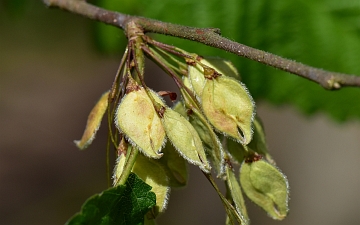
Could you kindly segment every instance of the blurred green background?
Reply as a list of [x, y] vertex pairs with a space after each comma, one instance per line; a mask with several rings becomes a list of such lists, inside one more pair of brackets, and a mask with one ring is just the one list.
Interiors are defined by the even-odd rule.
[[[82, 135], [88, 113], [103, 92], [109, 89], [117, 69], [125, 39], [122, 31], [111, 30], [84, 18], [58, 10], [47, 9], [41, 1], [3, 0], [0, 4], [0, 224], [8, 225], [27, 224], [64, 224], [66, 220], [79, 210], [85, 199], [107, 187], [105, 146], [107, 135], [104, 125], [91, 147], [85, 152], [79, 152], [72, 141]], [[233, 59], [243, 76], [244, 81], [258, 99], [257, 110], [264, 122], [271, 153], [289, 180], [291, 189], [290, 214], [283, 222], [272, 221], [258, 208], [249, 203], [252, 224], [335, 224], [360, 224], [358, 209], [360, 205], [360, 155], [359, 90], [353, 88], [332, 93], [324, 91], [316, 85], [279, 71], [205, 47], [185, 41], [161, 37], [164, 41], [204, 55], [219, 55]], [[210, 19], [209, 15], [217, 5], [212, 1], [160, 1], [113, 1], [102, 3], [124, 8], [124, 12], [132, 13], [187, 25], [221, 27], [224, 35], [234, 40], [304, 62], [336, 71], [360, 74], [359, 51], [359, 1], [345, 1], [334, 6], [336, 1], [289, 1], [285, 4], [278, 1], [223, 1], [217, 10], [222, 16], [215, 14]], [[172, 191], [168, 208], [165, 214], [159, 218], [159, 224], [223, 224], [225, 217], [220, 200], [197, 168], [191, 167], [190, 180], [188, 188]], [[156, 90], [174, 90], [174, 84], [149, 61], [147, 67], [149, 85]], [[309, 20], [305, 15], [321, 15], [328, 12], [331, 7], [338, 9], [329, 20], [319, 16]], [[309, 117], [299, 112], [317, 113]], [[347, 120], [341, 124], [330, 119]], [[275, 107], [268, 102], [276, 103], [282, 107]], [[310, 21], [315, 21], [317, 25], [311, 25]], [[309, 30], [302, 30], [305, 24]], [[136, 2], [140, 7], [132, 7]], [[279, 28], [271, 30], [268, 26]]]

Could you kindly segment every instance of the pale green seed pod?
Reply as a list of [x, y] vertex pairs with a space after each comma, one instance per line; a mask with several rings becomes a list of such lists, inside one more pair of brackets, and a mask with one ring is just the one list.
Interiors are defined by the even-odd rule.
[[240, 80], [240, 75], [237, 70], [235, 66], [228, 60], [216, 57], [206, 57], [202, 60], [199, 61], [202, 63], [203, 63], [208, 66], [213, 68], [220, 74], [227, 76], [232, 77], [238, 80]]
[[259, 161], [247, 162], [243, 163], [240, 169], [240, 182], [243, 189], [246, 195], [255, 203], [261, 207], [274, 219], [281, 220], [285, 218], [288, 212], [289, 188], [287, 179], [285, 175], [278, 169], [273, 165], [263, 160], [257, 160]]
[[88, 117], [87, 124], [81, 140], [75, 140], [74, 142], [77, 146], [78, 148], [82, 150], [86, 148], [92, 143], [99, 128], [104, 114], [105, 113], [108, 106], [108, 103], [109, 91], [108, 91], [104, 93], [91, 111]]
[[118, 181], [119, 181], [124, 169], [125, 164], [126, 160], [126, 155], [124, 154], [120, 154], [116, 160], [115, 167], [114, 169], [112, 179], [113, 177], [113, 185], [116, 186]]
[[207, 79], [203, 91], [201, 99], [202, 108], [205, 115], [214, 127], [225, 135], [229, 136], [246, 145], [251, 141], [253, 133], [252, 130], [252, 122], [254, 117], [255, 111], [254, 101], [243, 84], [232, 78], [224, 76], [219, 76], [212, 79]]
[[[123, 98], [117, 109], [115, 119], [115, 123], [120, 132], [124, 133], [131, 144], [139, 148], [140, 151], [147, 156], [153, 158], [159, 158], [163, 155], [160, 152], [166, 140], [165, 137], [165, 131], [151, 100], [143, 87], [138, 87], [138, 88], [126, 94]], [[149, 92], [155, 101], [160, 104], [164, 105], [160, 97], [153, 91], [149, 90]]]
[[224, 154], [222, 146], [218, 137], [213, 130], [211, 126], [200, 112], [194, 108], [190, 112], [188, 116], [190, 122], [197, 132], [202, 142], [207, 154], [215, 168], [218, 178], [225, 176], [224, 158]]
[[170, 193], [169, 181], [165, 171], [161, 165], [156, 160], [146, 157], [141, 154], [138, 154], [132, 171], [137, 175], [145, 182], [152, 187], [151, 191], [155, 193], [156, 197], [156, 205], [153, 209], [151, 213], [154, 219], [159, 213], [165, 212], [166, 207], [168, 202], [168, 198]]
[[237, 180], [234, 173], [230, 167], [226, 167], [226, 173], [227, 179], [226, 181], [227, 187], [230, 192], [232, 198], [235, 205], [236, 210], [240, 217], [242, 221], [242, 224], [249, 224], [249, 219], [246, 208], [245, 203], [239, 182]]
[[178, 101], [172, 108], [173, 110], [177, 112], [181, 115], [186, 119], [188, 120], [187, 110], [184, 105], [182, 101]]
[[120, 142], [117, 149], [118, 154], [118, 158], [116, 160], [115, 167], [113, 173], [112, 180], [113, 178], [113, 186], [116, 186], [120, 180], [124, 170], [125, 166], [126, 162], [127, 163], [129, 156], [127, 158], [127, 153], [132, 150], [133, 147], [128, 145], [128, 144], [123, 137]]
[[184, 103], [188, 109], [186, 109], [184, 105], [180, 102], [175, 105], [173, 109], [178, 112], [182, 115], [188, 120], [198, 133], [200, 138], [203, 143], [203, 147], [205, 148], [206, 154], [208, 158], [212, 163], [217, 173], [218, 178], [224, 178], [225, 173], [224, 166], [225, 165], [224, 160], [224, 152], [221, 144], [218, 137], [215, 133], [211, 126], [206, 119], [194, 101], [193, 101], [185, 90], [181, 89], [182, 94]]
[[205, 152], [200, 138], [198, 134], [192, 125], [185, 118], [175, 111], [169, 108], [163, 107], [164, 111], [162, 117], [162, 122], [167, 136], [176, 149], [180, 154], [183, 157], [189, 162], [200, 167], [200, 169], [209, 174], [211, 168], [207, 160]]
[[184, 84], [189, 88], [191, 84], [191, 88], [195, 93], [200, 99], [205, 85], [206, 79], [204, 75], [206, 74], [207, 70], [214, 70], [218, 74], [232, 77], [240, 81], [240, 76], [238, 72], [231, 62], [220, 58], [210, 57], [206, 57], [200, 59], [201, 64], [205, 65], [205, 67], [197, 63], [191, 63], [188, 67], [188, 80], [184, 78]]
[[205, 84], [206, 78], [205, 80], [204, 73], [204, 69], [198, 64], [194, 64], [196, 65], [189, 65], [188, 68], [188, 75], [189, 79], [192, 89], [195, 93], [198, 98], [200, 98]]
[[175, 149], [170, 143], [167, 143], [164, 148], [163, 150], [164, 156], [157, 161], [163, 166], [163, 167], [169, 179], [169, 186], [172, 187], [182, 187], [186, 186], [188, 179], [188, 164], [183, 157], [181, 157], [177, 151]]
[[193, 88], [191, 83], [189, 77], [183, 76], [183, 81], [184, 85], [192, 91], [193, 91]]
[[[222, 146], [217, 136], [202, 114], [195, 109], [191, 110], [187, 110], [181, 100], [174, 105], [173, 110], [177, 112], [187, 119], [195, 129], [199, 136], [202, 142], [205, 149], [206, 154], [212, 163], [214, 165], [218, 175], [218, 177], [222, 177], [224, 174], [224, 168], [223, 151]], [[183, 101], [188, 101], [188, 96], [183, 92]]]

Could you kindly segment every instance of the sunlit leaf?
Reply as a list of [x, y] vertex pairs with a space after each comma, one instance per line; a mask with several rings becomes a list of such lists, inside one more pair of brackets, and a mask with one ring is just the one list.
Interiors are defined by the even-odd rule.
[[130, 174], [125, 185], [115, 187], [107, 190], [99, 194], [94, 195], [87, 200], [82, 207], [80, 212], [73, 216], [65, 225], [87, 225], [91, 224], [102, 225], [110, 225], [114, 224], [121, 225], [142, 225], [144, 222], [144, 216], [156, 203], [156, 197], [154, 193], [150, 191], [151, 187], [144, 182], [134, 174]]

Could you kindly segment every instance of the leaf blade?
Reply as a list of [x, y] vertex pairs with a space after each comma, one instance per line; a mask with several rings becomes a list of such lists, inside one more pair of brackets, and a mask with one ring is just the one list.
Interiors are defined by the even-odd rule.
[[155, 194], [150, 191], [151, 187], [145, 183], [133, 173], [131, 173], [125, 185], [123, 185], [111, 188], [99, 194], [94, 195], [87, 200], [82, 207], [81, 211], [73, 216], [66, 224], [67, 225], [95, 224], [104, 225], [116, 224], [123, 225], [138, 225], [143, 224], [144, 216], [155, 204]]

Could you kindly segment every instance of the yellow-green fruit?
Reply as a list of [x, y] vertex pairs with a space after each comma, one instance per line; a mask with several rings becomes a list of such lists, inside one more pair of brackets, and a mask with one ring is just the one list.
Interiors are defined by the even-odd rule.
[[204, 66], [203, 66], [198, 63], [194, 65], [189, 65], [188, 68], [188, 79], [184, 79], [184, 83], [187, 87], [191, 87], [194, 90], [196, 95], [197, 95], [200, 99], [205, 85], [206, 80], [204, 75], [205, 71], [204, 72], [204, 67], [215, 70], [216, 72], [217, 73], [225, 76], [229, 76], [239, 80], [240, 78], [238, 71], [236, 69], [231, 62], [220, 58], [210, 57], [207, 57], [200, 59], [200, 63], [204, 65]]
[[189, 121], [194, 128], [197, 132], [201, 140], [206, 151], [207, 155], [211, 161], [216, 171], [219, 178], [224, 176], [225, 172], [224, 167], [225, 163], [224, 162], [224, 154], [222, 146], [219, 139], [210, 125], [202, 114], [197, 109], [193, 108], [191, 112], [188, 117], [189, 117]]
[[114, 186], [117, 185], [118, 181], [119, 181], [124, 169], [125, 164], [126, 160], [126, 158], [125, 154], [120, 154], [122, 155], [118, 156], [113, 174], [113, 184]]
[[240, 80], [240, 76], [237, 70], [233, 64], [232, 65], [231, 61], [216, 57], [206, 57], [202, 60], [199, 61], [202, 63], [203, 63], [208, 66], [213, 68], [220, 74], [227, 76], [232, 77], [238, 80]]
[[187, 110], [184, 105], [183, 102], [179, 101], [172, 107], [173, 110], [177, 112], [185, 118], [188, 119]]
[[205, 115], [213, 126], [222, 133], [235, 139], [243, 144], [247, 144], [251, 141], [253, 132], [252, 131], [252, 123], [255, 112], [255, 108], [253, 100], [245, 86], [238, 81], [232, 78], [224, 76], [220, 76], [215, 78], [206, 80], [201, 99], [202, 108]]
[[141, 154], [138, 154], [132, 171], [137, 175], [145, 182], [152, 187], [151, 191], [155, 193], [156, 197], [156, 205], [152, 212], [154, 219], [157, 215], [165, 210], [168, 202], [168, 197], [170, 190], [168, 178], [165, 171], [162, 167], [156, 160], [152, 159], [146, 157]]
[[[204, 70], [203, 69], [199, 64], [194, 65], [196, 66], [190, 65], [188, 67], [188, 75], [191, 86], [193, 91], [195, 92], [196, 96], [200, 98], [205, 84]], [[189, 86], [188, 82], [187, 81], [183, 82]]]
[[204, 172], [209, 173], [211, 168], [207, 160], [203, 146], [200, 138], [198, 134], [192, 125], [185, 118], [175, 111], [166, 107], [162, 118], [162, 122], [167, 136], [176, 149], [180, 154], [183, 157], [189, 162], [200, 167]]
[[[144, 89], [142, 87], [137, 90], [132, 91], [124, 96], [117, 109], [115, 120], [115, 122], [119, 130], [124, 133], [131, 144], [139, 148], [140, 151], [147, 156], [153, 158], [159, 158], [162, 156], [161, 151], [165, 141], [165, 131], [151, 100]], [[160, 98], [153, 91], [149, 91], [151, 95], [156, 102], [160, 104], [164, 104]]]
[[269, 163], [263, 160], [251, 162], [250, 163], [244, 162], [240, 169], [240, 182], [243, 189], [246, 195], [255, 203], [261, 207], [274, 219], [281, 220], [285, 218], [288, 212], [288, 208], [289, 190], [288, 182], [286, 176], [282, 173], [276, 167]]
[[180, 102], [174, 106], [174, 110], [178, 112], [186, 118], [187, 118], [198, 134], [202, 142], [206, 152], [208, 159], [212, 162], [219, 178], [224, 176], [224, 153], [220, 142], [212, 127], [206, 119], [202, 113], [198, 106], [188, 94], [188, 93], [181, 89], [184, 104], [188, 107], [187, 111], [184, 105]]
[[183, 84], [192, 91], [193, 91], [193, 88], [191, 83], [189, 77], [184, 76], [183, 79]]
[[108, 91], [104, 93], [91, 111], [88, 117], [87, 124], [83, 135], [81, 139], [82, 140], [75, 140], [74, 142], [77, 146], [79, 148], [82, 150], [89, 146], [92, 143], [99, 128], [104, 114], [105, 113], [108, 106], [108, 103], [109, 91]]

